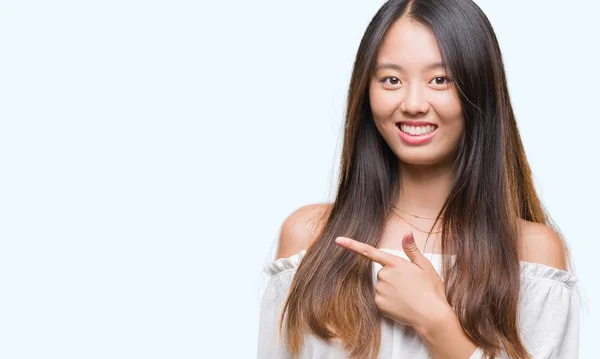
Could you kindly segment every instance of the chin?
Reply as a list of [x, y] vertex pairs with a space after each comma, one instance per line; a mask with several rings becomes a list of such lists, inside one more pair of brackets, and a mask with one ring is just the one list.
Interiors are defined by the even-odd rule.
[[420, 159], [407, 158], [409, 159], [403, 158], [399, 158], [400, 161], [406, 164], [412, 165], [415, 166], [434, 166], [438, 164], [442, 164], [440, 162], [433, 159]]
[[434, 149], [420, 148], [418, 149], [411, 149], [410, 151], [406, 151], [403, 149], [399, 151], [394, 151], [401, 162], [412, 165], [417, 166], [429, 166], [442, 165], [447, 162], [446, 160], [449, 156], [445, 156]]

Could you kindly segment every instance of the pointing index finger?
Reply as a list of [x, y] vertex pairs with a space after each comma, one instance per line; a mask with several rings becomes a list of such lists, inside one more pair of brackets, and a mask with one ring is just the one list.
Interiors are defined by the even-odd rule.
[[345, 237], [337, 237], [335, 242], [343, 247], [372, 260], [382, 265], [383, 266], [388, 265], [395, 264], [398, 258], [397, 257], [382, 251], [365, 243], [359, 242], [349, 238]]

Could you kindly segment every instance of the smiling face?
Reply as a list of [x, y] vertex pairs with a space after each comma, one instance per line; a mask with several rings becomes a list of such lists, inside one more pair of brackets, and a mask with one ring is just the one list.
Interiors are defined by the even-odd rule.
[[408, 18], [401, 18], [395, 22], [386, 34], [379, 50], [376, 63], [376, 68], [369, 85], [369, 99], [376, 127], [391, 149], [402, 162], [417, 165], [427, 165], [447, 163], [452, 160], [452, 154], [460, 139], [464, 126], [461, 104], [451, 75], [445, 71], [441, 64], [442, 58], [433, 33], [425, 26]]

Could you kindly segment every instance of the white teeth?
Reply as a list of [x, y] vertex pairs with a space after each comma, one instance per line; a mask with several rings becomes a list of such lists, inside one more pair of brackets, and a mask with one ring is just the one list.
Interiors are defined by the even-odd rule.
[[434, 125], [420, 126], [409, 126], [401, 123], [400, 127], [401, 131], [402, 131], [411, 135], [415, 135], [415, 136], [432, 133], [436, 128]]

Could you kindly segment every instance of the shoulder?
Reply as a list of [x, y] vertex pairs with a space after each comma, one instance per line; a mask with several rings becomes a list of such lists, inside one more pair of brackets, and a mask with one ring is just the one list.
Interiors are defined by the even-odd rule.
[[300, 251], [309, 247], [321, 231], [330, 212], [332, 205], [331, 203], [319, 203], [317, 204], [311, 204], [300, 207], [290, 214], [287, 217], [283, 222], [280, 229], [276, 259], [288, 257]]
[[544, 224], [519, 219], [519, 227], [521, 247], [521, 260], [529, 262], [543, 264], [563, 270], [566, 270], [566, 253], [563, 240], [555, 230]]

